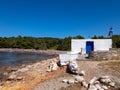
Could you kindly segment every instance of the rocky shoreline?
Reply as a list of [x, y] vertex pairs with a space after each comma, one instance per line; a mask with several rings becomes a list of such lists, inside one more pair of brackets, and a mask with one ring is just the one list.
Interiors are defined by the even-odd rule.
[[[2, 73], [1, 72], [0, 78], [1, 82], [0, 80], [0, 90], [29, 90], [36, 86], [39, 83], [47, 79], [48, 77], [48, 79], [54, 77], [54, 75], [55, 71], [54, 73], [52, 72], [46, 72], [48, 65], [49, 67], [49, 62], [52, 60], [58, 61], [58, 57], [50, 59], [49, 59], [34, 63], [28, 64], [29, 65], [22, 64], [21, 66], [17, 67], [7, 67], [3, 69], [7, 69]], [[61, 69], [62, 68], [57, 68], [60, 69], [56, 71], [56, 73], [61, 73], [63, 68]], [[63, 71], [65, 71], [64, 69]]]
[[[46, 71], [50, 61], [52, 60], [50, 59], [54, 60], [58, 60], [58, 55], [61, 53], [63, 53], [63, 51], [46, 50], [37, 50], [29, 49], [31, 50], [27, 49], [0, 49], [0, 52], [13, 52], [28, 53], [42, 53], [51, 55], [51, 58], [47, 58], [47, 59], [35, 62], [33, 62], [22, 64], [15, 66], [9, 66], [1, 67], [0, 70], [1, 71], [0, 74], [0, 90], [28, 90], [33, 87], [34, 87], [34, 85], [35, 84], [36, 86], [36, 84], [44, 79], [44, 74], [46, 74]], [[33, 83], [33, 86], [32, 84], [31, 87], [28, 85], [28, 82], [29, 82]], [[38, 81], [34, 81], [34, 82], [35, 83], [31, 82], [31, 80], [36, 80]], [[36, 79], [39, 78], [41, 80]], [[37, 78], [35, 78], [36, 76]], [[17, 86], [19, 87], [16, 87]]]
[[54, 50], [42, 50], [28, 49], [24, 49], [10, 48], [0, 48], [0, 52], [15, 52], [24, 53], [22, 52], [27, 53], [43, 53], [51, 55], [55, 54], [56, 55], [60, 54], [61, 53], [66, 53], [66, 51], [62, 51]]

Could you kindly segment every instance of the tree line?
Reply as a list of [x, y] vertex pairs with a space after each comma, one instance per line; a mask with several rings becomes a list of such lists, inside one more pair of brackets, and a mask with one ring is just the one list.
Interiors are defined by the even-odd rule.
[[[71, 48], [71, 39], [84, 39], [84, 37], [80, 35], [78, 35], [74, 37], [70, 36], [63, 38], [56, 38], [46, 37], [40, 38], [32, 37], [20, 36], [20, 35], [16, 37], [0, 37], [0, 48], [12, 48], [27, 49], [34, 49], [39, 50], [37, 49], [45, 50], [49, 49], [58, 50], [70, 50]], [[120, 48], [120, 35], [113, 35], [112, 39], [113, 41], [113, 47], [116, 48]], [[101, 36], [96, 36], [96, 35], [90, 38], [95, 39], [104, 39], [107, 37]]]

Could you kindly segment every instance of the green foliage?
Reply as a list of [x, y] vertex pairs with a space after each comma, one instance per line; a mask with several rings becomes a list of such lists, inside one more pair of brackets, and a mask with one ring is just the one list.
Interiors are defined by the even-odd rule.
[[95, 35], [91, 38], [94, 39], [106, 39], [106, 37], [102, 36], [97, 36]]
[[[78, 35], [74, 37], [69, 36], [62, 39], [60, 38], [47, 38], [49, 37], [45, 38], [47, 37], [42, 38], [28, 37], [23, 37], [19, 35], [18, 37], [8, 37], [10, 38], [4, 37], [0, 37], [0, 48], [13, 48], [28, 49], [34, 49], [38, 50], [39, 49], [44, 50], [48, 49], [61, 50], [71, 50], [71, 39], [84, 39], [84, 37], [83, 37], [79, 35]], [[120, 35], [115, 35], [112, 37], [113, 43], [113, 47], [118, 48], [120, 48]], [[102, 36], [95, 36], [91, 38], [96, 39], [103, 39], [107, 37]]]
[[112, 37], [113, 43], [113, 47], [116, 48], [120, 48], [120, 35], [113, 35]]

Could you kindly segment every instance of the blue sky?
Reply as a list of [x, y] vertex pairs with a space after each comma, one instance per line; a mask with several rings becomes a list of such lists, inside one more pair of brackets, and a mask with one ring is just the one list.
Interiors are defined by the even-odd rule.
[[114, 34], [120, 34], [120, 0], [0, 0], [0, 36], [3, 37], [8, 37], [21, 35], [24, 36], [43, 37], [54, 37], [63, 38], [68, 36], [72, 36], [81, 35], [87, 38], [89, 36], [98, 35], [102, 35], [107, 36], [110, 27], [113, 27], [113, 30]]

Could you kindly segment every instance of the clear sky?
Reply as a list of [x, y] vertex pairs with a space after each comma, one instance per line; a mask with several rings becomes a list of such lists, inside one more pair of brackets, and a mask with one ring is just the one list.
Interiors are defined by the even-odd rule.
[[113, 33], [116, 34], [120, 34], [120, 0], [0, 0], [0, 36], [3, 37], [8, 37], [21, 35], [24, 36], [43, 37], [54, 37], [63, 38], [67, 36], [72, 36], [81, 35], [87, 38], [90, 34], [90, 36], [97, 35], [102, 35], [107, 36], [110, 27], [113, 27]]

